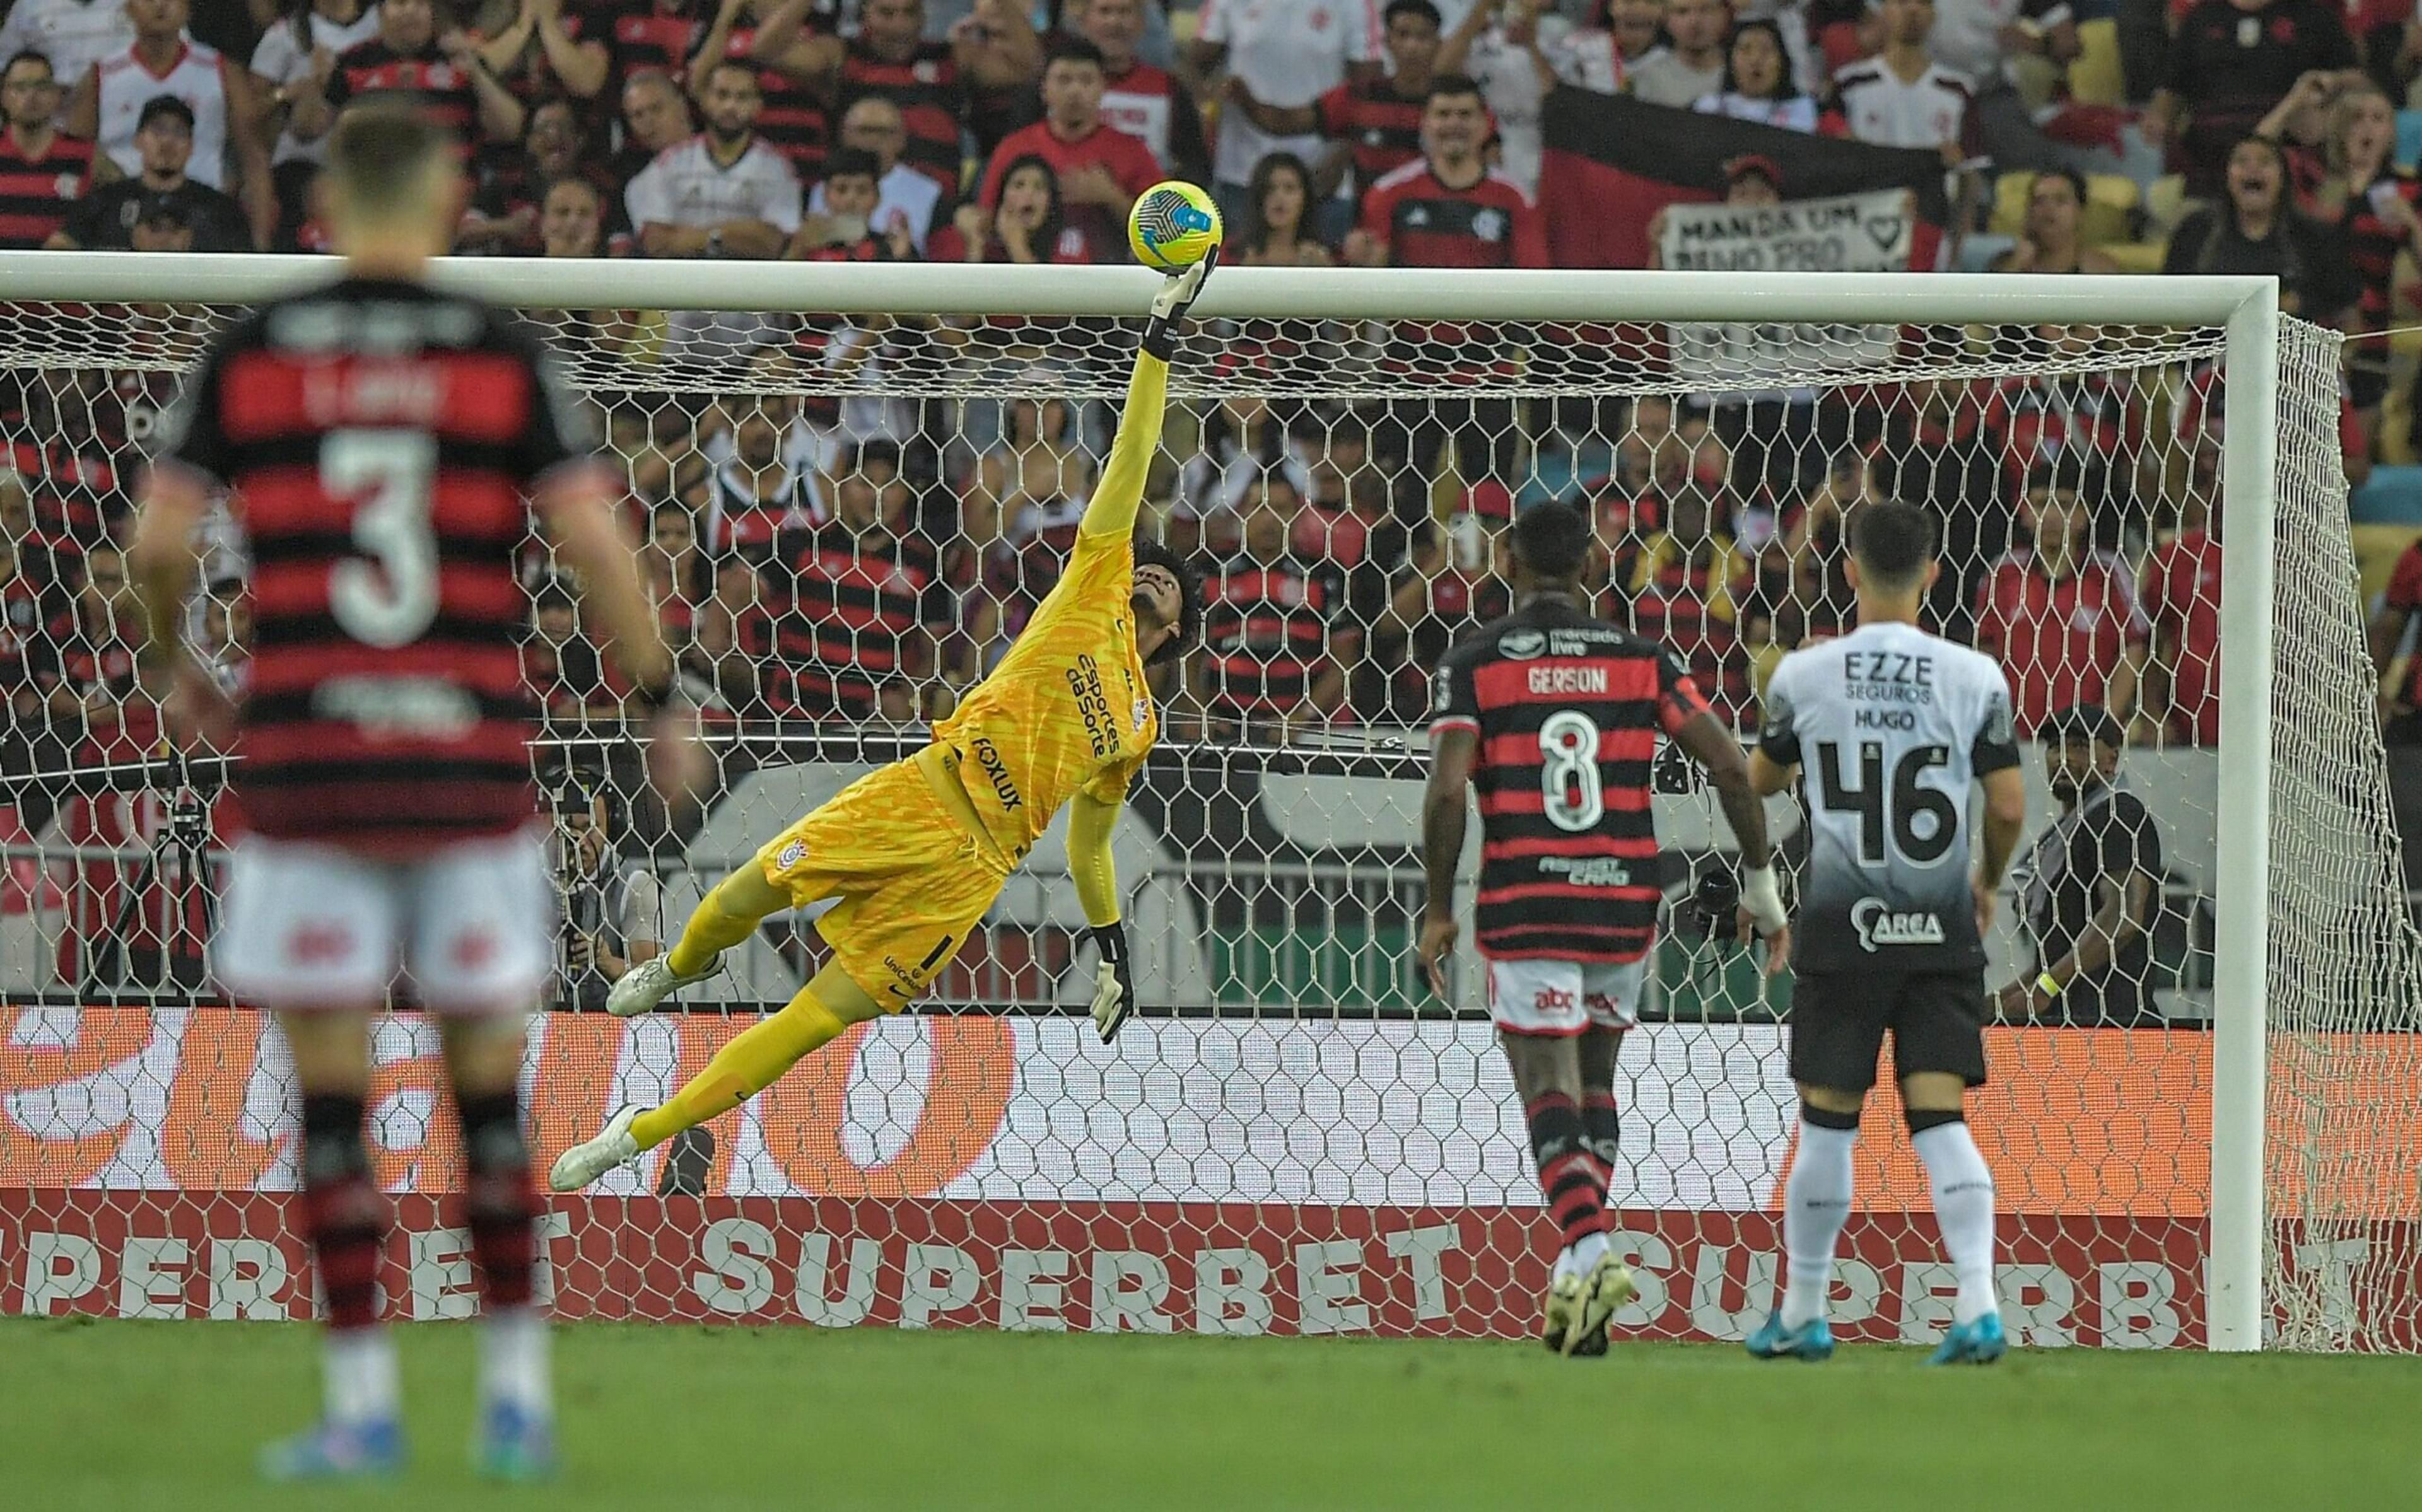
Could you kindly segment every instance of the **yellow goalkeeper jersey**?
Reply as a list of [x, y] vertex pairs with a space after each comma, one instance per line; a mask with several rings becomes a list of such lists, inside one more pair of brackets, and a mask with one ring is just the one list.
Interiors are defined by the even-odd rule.
[[1133, 531], [1148, 465], [1161, 429], [1167, 367], [1150, 355], [1140, 355], [1111, 455], [1080, 524], [1077, 545], [1059, 582], [1038, 607], [1004, 659], [936, 728], [936, 738], [959, 752], [959, 778], [988, 835], [1012, 858], [1020, 858], [1078, 791], [1107, 802], [1119, 802], [1160, 729], [1136, 639], [1133, 605]]

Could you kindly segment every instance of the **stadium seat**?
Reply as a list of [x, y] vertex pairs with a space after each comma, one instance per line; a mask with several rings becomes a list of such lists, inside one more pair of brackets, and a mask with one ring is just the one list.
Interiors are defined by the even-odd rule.
[[2160, 273], [2166, 254], [2167, 240], [2162, 240], [2114, 242], [2102, 245], [2099, 250], [2111, 258], [2122, 273], [2144, 274]]
[[2398, 112], [2396, 117], [2395, 163], [2400, 167], [2411, 169], [2422, 163], [2422, 110], [2408, 109]]
[[[2091, 175], [2086, 178], [2087, 200], [2081, 222], [2080, 238], [2082, 245], [2099, 247], [2127, 240], [2134, 234], [2133, 220], [2144, 200], [2141, 190], [2132, 180], [2116, 175]], [[2009, 172], [1997, 179], [1988, 230], [2012, 239], [2023, 234], [2028, 203], [2036, 175], [2028, 172]]]
[[2068, 83], [2070, 99], [2081, 104], [2118, 107], [2126, 104], [2123, 69], [2115, 18], [2081, 21], [2077, 30], [2083, 52], [2068, 65]]
[[2391, 466], [2376, 466], [2366, 485], [2352, 492], [2350, 502], [2351, 519], [2359, 525], [2422, 526], [2422, 466], [2410, 465]]
[[2182, 175], [2171, 174], [2156, 179], [2144, 190], [2144, 208], [2147, 232], [2158, 232], [2165, 238], [2194, 207], [2185, 193], [2185, 180]]

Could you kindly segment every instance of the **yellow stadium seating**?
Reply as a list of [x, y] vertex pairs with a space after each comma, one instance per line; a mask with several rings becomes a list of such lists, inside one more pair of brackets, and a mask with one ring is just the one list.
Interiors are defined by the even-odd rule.
[[2079, 23], [2078, 31], [2083, 52], [2068, 65], [2068, 79], [2070, 98], [2081, 104], [2116, 107], [2125, 103], [2125, 88], [2116, 21], [2107, 17]]
[[[2132, 233], [2132, 221], [2143, 196], [2134, 181], [2118, 175], [2091, 175], [2086, 178], [2087, 200], [2081, 221], [2080, 235], [2082, 245], [2098, 247], [2126, 241]], [[1997, 234], [2016, 237], [2023, 234], [2028, 202], [2036, 176], [2028, 172], [2015, 171], [2003, 174], [1995, 184], [1993, 204], [1988, 228]]]

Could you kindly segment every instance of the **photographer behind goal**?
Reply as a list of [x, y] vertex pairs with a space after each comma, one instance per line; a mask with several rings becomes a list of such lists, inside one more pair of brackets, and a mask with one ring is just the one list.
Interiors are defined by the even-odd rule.
[[554, 1005], [582, 1010], [602, 1010], [612, 984], [663, 950], [660, 880], [645, 859], [625, 860], [615, 848], [617, 808], [613, 795], [596, 773], [576, 772], [562, 776], [548, 792], [555, 829], [555, 872], [562, 901]]

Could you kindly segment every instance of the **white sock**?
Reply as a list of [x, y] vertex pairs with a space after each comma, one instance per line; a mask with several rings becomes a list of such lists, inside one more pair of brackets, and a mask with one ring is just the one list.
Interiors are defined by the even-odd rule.
[[1584, 1272], [1596, 1265], [1608, 1249], [1608, 1239], [1602, 1231], [1585, 1235], [1567, 1250], [1576, 1270]]
[[1853, 1192], [1852, 1152], [1857, 1131], [1820, 1127], [1802, 1119], [1797, 1154], [1786, 1184], [1784, 1225], [1786, 1253], [1786, 1285], [1781, 1311], [1785, 1327], [1796, 1328], [1825, 1316], [1832, 1277], [1836, 1242], [1847, 1221]]
[[537, 1416], [546, 1417], [552, 1414], [551, 1373], [545, 1318], [536, 1306], [490, 1309], [482, 1318], [479, 1335], [481, 1397], [484, 1402], [510, 1402]]
[[1928, 1173], [1934, 1207], [1958, 1282], [1955, 1320], [1963, 1324], [1998, 1310], [1993, 1271], [1995, 1202], [1993, 1178], [1964, 1120], [1937, 1126], [1913, 1134], [1911, 1143]]
[[325, 1412], [331, 1423], [351, 1426], [393, 1419], [399, 1414], [398, 1367], [392, 1337], [383, 1326], [330, 1332], [325, 1337]]

